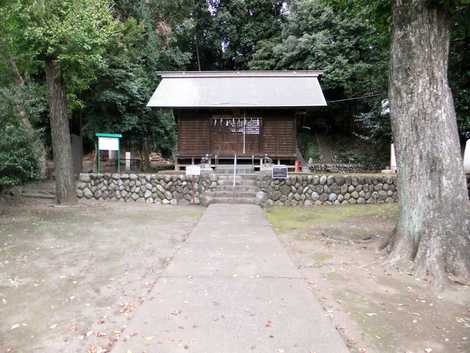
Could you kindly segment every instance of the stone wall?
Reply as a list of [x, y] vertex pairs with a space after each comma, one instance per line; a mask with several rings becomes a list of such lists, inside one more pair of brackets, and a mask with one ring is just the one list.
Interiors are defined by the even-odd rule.
[[357, 204], [388, 203], [397, 201], [398, 197], [396, 176], [370, 175], [328, 175], [292, 175], [286, 180], [272, 180], [271, 175], [260, 175], [258, 179], [258, 185], [260, 189], [257, 196], [259, 203], [265, 206], [277, 205], [296, 206], [331, 205], [336, 204]]
[[314, 163], [306, 165], [312, 173], [371, 173], [378, 172], [384, 168], [378, 163], [376, 164], [371, 163], [367, 164], [337, 163]]
[[[192, 182], [191, 178], [184, 175], [140, 174], [80, 174], [79, 180], [77, 184], [77, 194], [78, 198], [101, 200], [139, 201], [143, 202], [161, 204], [172, 204], [172, 205], [192, 203]], [[215, 189], [218, 184], [218, 179], [216, 175], [211, 174], [209, 175], [204, 175], [195, 178], [195, 203], [200, 204], [200, 195], [206, 191]]]
[[[257, 200], [260, 205], [264, 206], [279, 205], [309, 207], [319, 205], [387, 203], [397, 201], [398, 197], [396, 185], [396, 177], [391, 175], [290, 175], [287, 180], [272, 180], [271, 174], [259, 174], [257, 181], [258, 189]], [[77, 184], [77, 194], [79, 198], [101, 200], [139, 201], [149, 203], [178, 205], [192, 203], [192, 178], [184, 175], [148, 174], [106, 174], [80, 174], [79, 180]], [[203, 195], [207, 191], [216, 191], [222, 180], [215, 174], [206, 174], [195, 178], [195, 204], [205, 204]]]

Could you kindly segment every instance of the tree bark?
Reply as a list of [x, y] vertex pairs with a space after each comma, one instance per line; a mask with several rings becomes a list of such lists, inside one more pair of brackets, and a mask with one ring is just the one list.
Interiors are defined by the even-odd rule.
[[396, 231], [389, 244], [390, 262], [399, 267], [410, 264], [418, 277], [427, 278], [437, 288], [444, 288], [453, 276], [467, 282], [470, 274], [470, 239], [467, 215], [468, 201], [453, 100], [447, 78], [450, 19], [445, 9], [436, 7], [430, 8], [426, 0], [393, 0], [393, 36], [391, 54], [390, 92], [392, 127], [397, 157], [400, 207], [400, 215]]
[[143, 164], [142, 165], [143, 171], [149, 171], [151, 166], [150, 155], [150, 147], [147, 136], [145, 136], [143, 140], [142, 151], [141, 150], [142, 160]]
[[46, 59], [46, 77], [48, 88], [48, 100], [49, 108], [52, 143], [55, 170], [56, 190], [56, 196], [58, 204], [69, 204], [77, 202], [73, 167], [70, 131], [67, 106], [67, 100], [65, 86], [61, 71], [60, 66], [53, 58]]

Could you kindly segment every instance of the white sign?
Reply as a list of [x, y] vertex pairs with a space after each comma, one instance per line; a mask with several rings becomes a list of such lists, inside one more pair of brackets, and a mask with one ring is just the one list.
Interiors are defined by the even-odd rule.
[[467, 140], [465, 149], [464, 154], [464, 169], [465, 173], [470, 173], [470, 139], [468, 140]]
[[199, 176], [201, 173], [201, 169], [199, 165], [188, 165], [186, 168], [186, 175], [189, 176]]
[[99, 137], [98, 140], [98, 149], [101, 150], [115, 151], [119, 150], [119, 140], [118, 138], [104, 137]]
[[391, 150], [390, 165], [390, 169], [394, 172], [396, 172], [397, 168], [396, 158], [395, 153], [395, 148], [393, 142], [391, 145]]
[[125, 167], [126, 171], [129, 171], [131, 167], [131, 152], [125, 152]]

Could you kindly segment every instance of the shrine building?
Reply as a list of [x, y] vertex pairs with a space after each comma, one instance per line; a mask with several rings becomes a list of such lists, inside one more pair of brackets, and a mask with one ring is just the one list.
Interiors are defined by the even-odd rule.
[[162, 80], [148, 103], [149, 107], [173, 109], [177, 126], [177, 140], [175, 165], [177, 170], [184, 169], [187, 164], [198, 164], [207, 154], [211, 167], [216, 168], [231, 165], [236, 161], [238, 165], [252, 166], [253, 171], [258, 170], [266, 155], [276, 163], [292, 166], [297, 158], [297, 129], [305, 112], [321, 106], [326, 106], [326, 102], [318, 80], [319, 71], [211, 71], [209, 72], [158, 72]]

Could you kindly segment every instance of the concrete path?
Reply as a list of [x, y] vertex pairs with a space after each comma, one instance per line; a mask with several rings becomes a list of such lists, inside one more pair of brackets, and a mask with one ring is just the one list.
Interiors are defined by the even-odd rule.
[[176, 352], [211, 353], [243, 353], [248, 352], [271, 353], [349, 353], [344, 343], [328, 317], [312, 294], [280, 243], [259, 207], [252, 205], [232, 205], [219, 204], [210, 206], [151, 293], [150, 298], [139, 308], [124, 334], [137, 333], [125, 342], [121, 341], [113, 348], [112, 353], [171, 353]]

